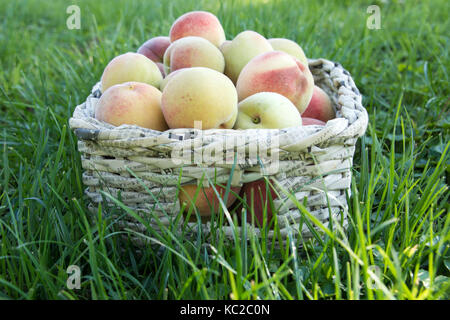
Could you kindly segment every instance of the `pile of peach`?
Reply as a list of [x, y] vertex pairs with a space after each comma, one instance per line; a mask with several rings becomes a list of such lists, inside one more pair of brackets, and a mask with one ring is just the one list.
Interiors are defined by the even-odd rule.
[[[195, 128], [200, 124], [203, 130], [217, 128], [243, 130], [248, 129], [277, 129], [306, 125], [323, 125], [336, 116], [330, 99], [324, 91], [315, 85], [306, 57], [301, 47], [293, 41], [282, 38], [267, 39], [254, 31], [243, 31], [231, 40], [226, 40], [224, 29], [215, 15], [200, 10], [183, 14], [173, 23], [168, 37], [162, 36], [155, 37], [145, 42], [136, 53], [129, 52], [113, 58], [106, 67], [101, 78], [101, 95], [95, 110], [96, 119], [118, 126], [128, 124], [161, 131], [171, 128]], [[183, 186], [180, 195], [180, 202], [189, 205], [197, 192], [196, 208], [201, 216], [210, 216], [212, 206], [217, 209], [218, 203], [212, 188], [203, 188], [199, 193], [196, 186]], [[247, 200], [256, 198], [252, 204], [257, 219], [261, 224], [263, 206], [268, 207], [265, 182], [261, 180], [231, 190], [237, 194], [245, 195]], [[226, 205], [230, 207], [236, 197], [231, 193]], [[224, 190], [218, 185], [219, 194]], [[277, 196], [271, 191], [271, 197]], [[271, 210], [267, 208], [268, 217]]]

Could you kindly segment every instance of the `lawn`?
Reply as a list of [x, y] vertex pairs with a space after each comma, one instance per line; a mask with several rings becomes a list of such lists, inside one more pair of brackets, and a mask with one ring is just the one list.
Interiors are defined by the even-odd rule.
[[[450, 4], [447, 0], [419, 1], [312, 1], [308, 0], [212, 1], [183, 0], [169, 1], [44, 1], [0, 0], [0, 298], [13, 299], [414, 299], [450, 299], [450, 240], [449, 187], [450, 171], [449, 56]], [[172, 22], [184, 12], [200, 9], [210, 11], [220, 18], [229, 40], [245, 29], [257, 31], [267, 37], [286, 37], [298, 42], [310, 58], [324, 58], [341, 63], [351, 74], [364, 97], [363, 103], [369, 114], [369, 125], [365, 136], [358, 141], [354, 160], [352, 194], [349, 203], [350, 224], [344, 235], [327, 234], [307, 242], [298, 250], [268, 248], [259, 240], [231, 243], [219, 243], [214, 253], [207, 249], [202, 238], [173, 240], [170, 236], [161, 237], [162, 246], [141, 251], [123, 240], [114, 219], [108, 217], [91, 219], [81, 178], [82, 172], [76, 137], [68, 127], [68, 121], [76, 105], [83, 102], [99, 79], [106, 64], [116, 55], [137, 49], [149, 37], [168, 34]], [[66, 7], [77, 4], [81, 13], [81, 29], [68, 29]], [[66, 284], [70, 264], [81, 268], [81, 289], [69, 289]], [[381, 13], [381, 29], [368, 29], [366, 22], [370, 15], [366, 7], [377, 4]]]

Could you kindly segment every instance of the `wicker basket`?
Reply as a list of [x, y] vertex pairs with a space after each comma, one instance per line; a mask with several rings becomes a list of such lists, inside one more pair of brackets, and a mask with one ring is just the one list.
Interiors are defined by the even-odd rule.
[[[271, 239], [285, 241], [288, 235], [300, 235], [302, 239], [311, 237], [311, 231], [303, 222], [304, 216], [288, 197], [284, 195], [287, 190], [301, 202], [307, 197], [306, 209], [327, 227], [330, 217], [336, 220], [336, 225], [347, 226], [347, 208], [346, 191], [350, 192], [352, 160], [357, 139], [364, 134], [368, 121], [368, 115], [361, 102], [362, 97], [349, 73], [340, 65], [324, 59], [309, 60], [309, 66], [317, 86], [321, 87], [330, 96], [337, 115], [335, 119], [327, 122], [326, 126], [311, 126], [274, 130], [215, 130], [173, 129], [161, 132], [128, 125], [117, 127], [98, 121], [93, 116], [95, 107], [100, 95], [99, 84], [94, 87], [91, 94], [83, 104], [77, 106], [69, 123], [79, 140], [78, 145], [83, 167], [83, 182], [87, 186], [86, 193], [90, 200], [89, 208], [96, 212], [99, 204], [106, 201], [99, 191], [104, 190], [115, 197], [120, 197], [122, 202], [141, 216], [145, 216], [150, 210], [159, 218], [160, 222], [149, 224], [159, 231], [162, 224], [167, 226], [173, 223], [173, 216], [179, 216], [180, 207], [176, 197], [179, 184], [195, 184], [206, 176], [215, 177], [217, 182], [226, 184], [232, 172], [232, 186], [260, 179], [264, 175], [274, 179], [282, 197], [274, 201], [280, 233], [275, 234], [272, 230], [266, 234]], [[234, 165], [227, 161], [206, 164], [195, 161], [195, 153], [209, 152], [218, 145], [225, 145], [227, 139], [241, 140], [240, 151], [244, 150], [245, 163]], [[249, 147], [253, 145], [266, 145], [277, 140], [279, 162], [276, 169], [267, 174], [249, 155]], [[174, 150], [190, 148], [194, 160], [183, 164], [171, 160]], [[121, 224], [125, 228], [141, 231], [146, 228], [129, 215]], [[233, 227], [222, 225], [222, 230], [228, 238], [234, 237]], [[209, 223], [204, 223], [202, 232], [207, 233], [213, 226]], [[223, 153], [223, 158], [229, 157], [238, 149], [232, 148], [230, 153]], [[260, 230], [253, 227], [253, 232], [258, 235]], [[196, 232], [197, 228], [193, 227], [192, 232]], [[265, 165], [271, 165], [269, 160]]]

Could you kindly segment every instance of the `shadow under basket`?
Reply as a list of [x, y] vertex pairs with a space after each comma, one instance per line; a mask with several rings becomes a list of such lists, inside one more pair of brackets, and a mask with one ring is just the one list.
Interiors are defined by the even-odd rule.
[[[89, 201], [88, 207], [96, 215], [101, 204], [103, 214], [119, 215], [117, 222], [119, 228], [130, 233], [131, 238], [139, 244], [144, 244], [156, 235], [171, 232], [175, 237], [203, 235], [208, 240], [218, 236], [228, 239], [247, 237], [251, 234], [266, 239], [277, 246], [294, 240], [300, 246], [302, 241], [322, 232], [319, 227], [299, 207], [298, 203], [302, 203], [309, 213], [328, 228], [332, 219], [333, 232], [344, 229], [347, 224], [347, 197], [350, 193], [352, 163], [357, 139], [365, 133], [369, 117], [362, 103], [362, 97], [351, 76], [340, 64], [323, 59], [309, 60], [309, 67], [314, 77], [315, 84], [324, 90], [330, 97], [336, 112], [336, 118], [327, 122], [325, 126], [316, 125], [283, 129], [257, 129], [246, 130], [216, 129], [209, 130], [187, 129], [172, 129], [162, 132], [131, 125], [113, 126], [95, 119], [94, 111], [100, 95], [99, 84], [95, 86], [85, 102], [77, 106], [68, 124], [77, 136], [83, 171], [83, 181]], [[224, 213], [224, 218], [202, 223], [184, 221], [177, 195], [180, 185], [198, 184], [200, 180], [203, 186], [209, 181], [225, 185], [241, 186], [245, 183], [258, 180], [265, 176], [273, 181], [279, 197], [273, 201], [276, 214], [277, 230], [263, 230], [246, 223], [245, 227], [234, 225], [228, 213]], [[259, 154], [265, 153], [266, 157], [255, 158], [255, 145]], [[113, 199], [120, 199], [122, 210], [117, 210], [118, 201]], [[214, 155], [206, 160], [202, 155]]]

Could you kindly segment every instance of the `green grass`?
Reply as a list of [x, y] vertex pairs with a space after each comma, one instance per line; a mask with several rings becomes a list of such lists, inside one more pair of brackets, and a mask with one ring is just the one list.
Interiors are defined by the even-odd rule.
[[[0, 1], [0, 218], [0, 298], [31, 299], [277, 299], [450, 299], [449, 137], [449, 37], [449, 1], [306, 1], [220, 1], [114, 1], [38, 1]], [[309, 57], [322, 57], [339, 62], [350, 71], [364, 97], [363, 103], [369, 113], [370, 123], [366, 134], [358, 143], [354, 161], [352, 195], [349, 201], [350, 226], [344, 234], [324, 232], [325, 237], [308, 241], [302, 250], [292, 251], [289, 247], [276, 250], [250, 235], [250, 241], [225, 242], [220, 234], [212, 250], [203, 245], [205, 240], [202, 235], [194, 239], [174, 237], [169, 228], [162, 237], [151, 232], [146, 235], [163, 243], [162, 250], [148, 249], [141, 253], [122, 239], [116, 227], [117, 221], [110, 217], [91, 219], [81, 178], [82, 173], [76, 138], [68, 127], [68, 121], [76, 105], [82, 103], [112, 57], [127, 51], [134, 51], [145, 40], [153, 36], [167, 34], [174, 19], [183, 13], [195, 9], [209, 10], [219, 16], [229, 38], [248, 28], [270, 37], [288, 37], [300, 43]], [[66, 7], [74, 3], [81, 7], [81, 30], [67, 30]], [[366, 29], [367, 5], [378, 4], [381, 9], [381, 30]], [[80, 291], [66, 288], [67, 267], [74, 264], [80, 266], [82, 275]], [[306, 217], [310, 214], [298, 203]]]

